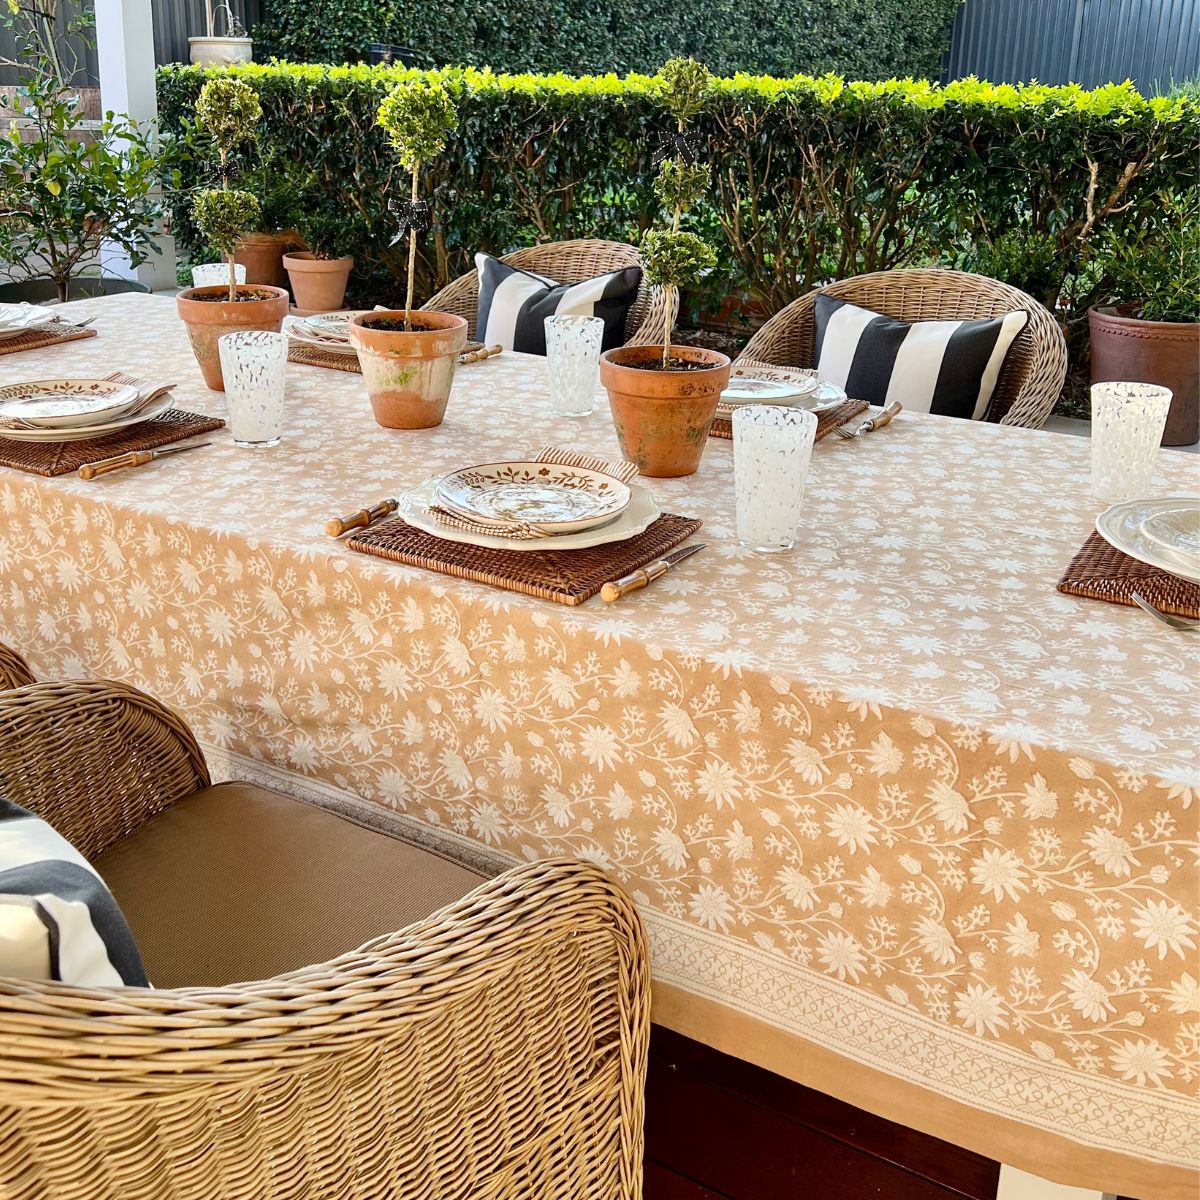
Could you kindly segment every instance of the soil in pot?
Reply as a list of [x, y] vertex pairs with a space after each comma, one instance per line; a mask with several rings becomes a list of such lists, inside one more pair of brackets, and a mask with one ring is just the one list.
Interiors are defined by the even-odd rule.
[[411, 313], [411, 327], [406, 332], [404, 310], [363, 313], [351, 319], [349, 327], [350, 340], [356, 349], [376, 420], [383, 428], [420, 429], [436, 426], [443, 420], [459, 354], [466, 343], [468, 326], [463, 317], [437, 312]]
[[702, 362], [671, 356], [666, 365], [662, 362], [661, 357], [652, 361], [640, 362], [633, 362], [625, 364], [632, 369], [646, 371], [673, 372], [703, 371], [713, 369], [713, 364], [706, 362]]
[[682, 370], [662, 370], [662, 347], [642, 346], [617, 348], [603, 353], [600, 363], [601, 380], [608, 392], [613, 420], [623, 454], [646, 476], [668, 478], [694, 474], [704, 451], [720, 394], [728, 385], [730, 358], [718, 352], [697, 347], [672, 346], [672, 356], [690, 364]]
[[177, 309], [187, 328], [193, 351], [203, 374], [206, 385], [213, 390], [224, 391], [218, 344], [219, 338], [227, 333], [248, 330], [262, 330], [278, 332], [288, 311], [290, 298], [286, 290], [272, 287], [239, 287], [236, 301], [228, 300], [228, 286], [223, 284], [182, 290], [177, 297]]

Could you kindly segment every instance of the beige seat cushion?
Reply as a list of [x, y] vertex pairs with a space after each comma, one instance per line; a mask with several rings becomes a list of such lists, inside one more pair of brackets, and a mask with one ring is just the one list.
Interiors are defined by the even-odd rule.
[[379, 935], [396, 931], [466, 894], [487, 877], [434, 853], [363, 827], [327, 811], [248, 784], [230, 783], [208, 788], [165, 811], [93, 862], [121, 906], [139, 947], [153, 987], [213, 986], [261, 979], [333, 958]]

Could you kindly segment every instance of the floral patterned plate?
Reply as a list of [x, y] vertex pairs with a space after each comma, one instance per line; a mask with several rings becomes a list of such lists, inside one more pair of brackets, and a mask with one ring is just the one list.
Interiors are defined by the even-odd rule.
[[630, 487], [611, 476], [595, 470], [526, 461], [512, 461], [475, 465], [449, 474], [436, 483], [436, 495], [443, 506], [473, 520], [502, 525], [520, 522], [533, 525], [551, 534], [576, 533], [611, 521], [630, 505]]
[[0, 438], [13, 441], [28, 442], [71, 442], [94, 438], [154, 419], [171, 408], [175, 402], [173, 393], [167, 392], [144, 409], [139, 408], [134, 414], [116, 417], [112, 420], [80, 427], [52, 429], [44, 428], [9, 428], [0, 423]]
[[798, 368], [787, 368], [749, 362], [735, 365], [731, 373], [729, 386], [721, 395], [717, 409], [717, 415], [728, 418], [736, 408], [751, 404], [766, 404], [790, 407], [801, 407], [817, 411], [840, 402], [845, 396], [841, 389], [829, 390], [831, 386], [818, 379], [814, 372]]
[[106, 380], [84, 379], [55, 379], [21, 383], [0, 387], [0, 422], [16, 421], [46, 429], [89, 427], [117, 418], [138, 399], [138, 387]]
[[335, 353], [355, 356], [357, 352], [348, 340], [348, 336], [340, 337], [318, 331], [303, 318], [290, 316], [284, 319], [282, 331], [294, 340], [306, 345], [313, 346]]
[[[1121, 503], [1112, 506], [1097, 517], [1095, 527], [1102, 537], [1117, 549], [1137, 560], [1195, 583], [1200, 583], [1200, 554], [1176, 543], [1165, 543], [1153, 537], [1146, 527], [1153, 521], [1161, 537], [1171, 537], [1165, 530], [1186, 519], [1189, 509], [1194, 512], [1198, 504], [1197, 498], [1192, 496], [1174, 496]], [[1194, 517], [1189, 527], [1194, 533], [1196, 526]]]

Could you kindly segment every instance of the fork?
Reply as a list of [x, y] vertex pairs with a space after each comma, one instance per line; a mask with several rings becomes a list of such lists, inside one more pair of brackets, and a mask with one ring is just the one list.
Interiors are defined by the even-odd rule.
[[899, 401], [892, 401], [877, 415], [862, 422], [854, 429], [849, 429], [844, 425], [838, 425], [831, 431], [843, 440], [852, 440], [874, 430], [880, 429], [892, 421], [895, 416], [903, 409]]
[[1165, 613], [1152, 605], [1136, 592], [1130, 594], [1132, 600], [1144, 611], [1157, 619], [1171, 629], [1182, 631], [1194, 631], [1200, 628], [1200, 621], [1188, 619]]

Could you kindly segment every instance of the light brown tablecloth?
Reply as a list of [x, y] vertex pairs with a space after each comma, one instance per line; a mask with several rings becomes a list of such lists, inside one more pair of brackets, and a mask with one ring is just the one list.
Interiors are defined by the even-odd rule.
[[[99, 674], [127, 680], [178, 706], [235, 773], [271, 776], [296, 789], [358, 795], [409, 815], [429, 835], [523, 859], [569, 852], [598, 861], [636, 896], [652, 935], [657, 1020], [821, 1089], [1046, 1177], [1161, 1200], [1193, 1195], [1200, 1002], [1196, 863], [1199, 640], [1162, 629], [1137, 611], [1056, 594], [1054, 584], [1094, 521], [1084, 439], [906, 414], [879, 435], [816, 447], [800, 548], [785, 557], [741, 553], [733, 537], [732, 446], [712, 442], [695, 478], [650, 483], [664, 508], [704, 518], [708, 550], [619, 606], [562, 607], [368, 559], [323, 536], [323, 522], [463, 463], [523, 455], [548, 442], [615, 455], [606, 403], [583, 421], [550, 416], [540, 360], [510, 355], [461, 369], [444, 426], [415, 434], [376, 428], [359, 377], [292, 365], [286, 441], [274, 451], [236, 451], [223, 431], [214, 447], [95, 482], [0, 475], [0, 632], [47, 677]], [[221, 413], [222, 398], [204, 390], [170, 300], [124, 296], [72, 306], [97, 315], [100, 338], [0, 362], [0, 381], [121, 369], [172, 382], [188, 406]], [[1164, 452], [1159, 492], [1197, 491], [1197, 459]]]

